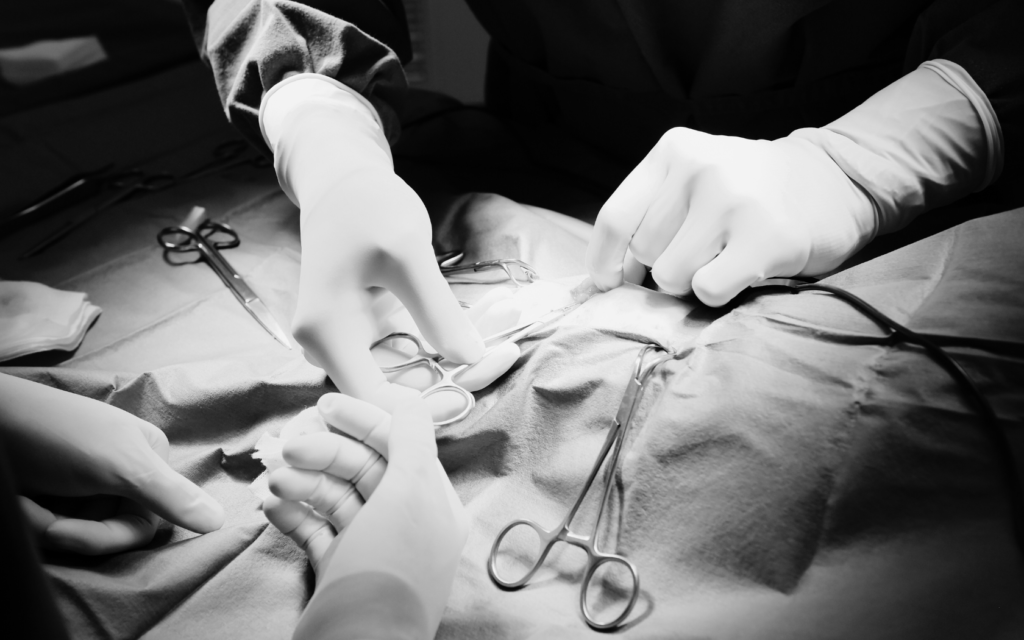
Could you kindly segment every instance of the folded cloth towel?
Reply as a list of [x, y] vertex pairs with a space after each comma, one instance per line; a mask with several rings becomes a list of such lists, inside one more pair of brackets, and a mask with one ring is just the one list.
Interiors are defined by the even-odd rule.
[[51, 350], [74, 350], [80, 345], [88, 329], [102, 310], [87, 301], [86, 293], [57, 290], [39, 283], [23, 281], [0, 281], [0, 362], [33, 353]]

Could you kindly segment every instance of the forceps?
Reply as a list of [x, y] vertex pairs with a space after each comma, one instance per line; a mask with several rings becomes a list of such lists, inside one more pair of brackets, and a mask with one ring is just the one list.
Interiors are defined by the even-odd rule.
[[[645, 366], [644, 361], [648, 351], [662, 348], [654, 344], [648, 344], [641, 348], [636, 358], [630, 379], [615, 418], [593, 467], [579, 495], [560, 525], [552, 529], [545, 529], [532, 520], [522, 519], [515, 520], [504, 527], [495, 539], [490, 552], [487, 568], [492, 581], [505, 590], [516, 590], [526, 585], [542, 565], [554, 545], [558, 542], [565, 542], [585, 550], [588, 556], [587, 567], [580, 590], [580, 609], [588, 625], [596, 629], [610, 629], [618, 626], [628, 617], [635, 605], [640, 592], [640, 581], [638, 571], [632, 562], [619, 554], [601, 551], [598, 546], [598, 535], [602, 515], [609, 501], [615, 472], [629, 426], [641, 399], [646, 381], [660, 364], [676, 356], [673, 352], [661, 353]], [[587, 592], [598, 569], [606, 565], [617, 565], [624, 568], [630, 576], [631, 585], [627, 606], [613, 621], [601, 622], [594, 617], [587, 600]], [[508, 534], [520, 526], [531, 529], [539, 539], [538, 554], [527, 559], [533, 561], [524, 575], [517, 579], [508, 579], [500, 574], [498, 562], [503, 542]], [[593, 529], [588, 536], [579, 535], [570, 529], [571, 522], [585, 499], [609, 453], [613, 452], [605, 473], [606, 484]]]
[[[492, 268], [500, 268], [516, 286], [521, 287], [533, 282], [539, 277], [536, 271], [529, 264], [517, 259], [501, 259], [481, 261], [463, 265], [461, 261], [465, 256], [464, 252], [450, 251], [435, 256], [442, 274], [446, 277], [452, 274], [470, 271], [477, 272]], [[515, 276], [512, 271], [517, 268], [522, 271], [525, 283]]]
[[97, 215], [124, 200], [137, 191], [159, 191], [176, 183], [176, 177], [166, 173], [146, 174], [138, 170], [133, 170], [112, 178], [108, 183], [116, 190], [106, 198], [75, 216], [35, 245], [22, 255], [22, 259], [34, 256], [42, 252]]
[[[265, 305], [241, 277], [221, 255], [219, 249], [233, 248], [239, 246], [240, 240], [236, 231], [227, 224], [210, 220], [206, 220], [193, 229], [194, 219], [202, 216], [202, 208], [195, 208], [183, 225], [168, 227], [160, 231], [157, 237], [158, 242], [166, 251], [176, 253], [188, 253], [195, 252], [199, 254], [198, 260], [204, 260], [211, 267], [251, 316], [275, 339], [287, 348], [291, 349], [290, 341]], [[217, 239], [218, 234], [222, 239]]]

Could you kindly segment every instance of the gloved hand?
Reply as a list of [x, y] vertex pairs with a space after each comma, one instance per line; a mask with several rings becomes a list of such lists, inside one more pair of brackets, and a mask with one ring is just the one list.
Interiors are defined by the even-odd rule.
[[770, 276], [819, 275], [837, 267], [878, 234], [899, 229], [922, 212], [983, 188], [998, 176], [1002, 160], [1001, 135], [991, 105], [963, 69], [949, 61], [929, 61], [832, 124], [820, 129], [802, 129], [780, 140], [769, 141], [710, 135], [683, 128], [671, 129], [610, 197], [599, 214], [585, 260], [594, 282], [604, 290], [622, 284], [627, 247], [640, 262], [652, 268], [652, 278], [666, 292], [679, 295], [693, 291], [704, 304], [720, 307], [749, 285]]
[[[425, 613], [426, 637], [432, 637], [440, 620], [468, 532], [468, 517], [437, 459], [433, 425], [424, 404], [406, 390], [392, 416], [370, 404], [339, 394], [327, 394], [318, 405], [321, 416], [331, 425], [359, 439], [374, 443], [387, 442], [388, 465], [385, 472], [362, 489], [365, 494], [354, 491], [350, 481], [371, 459], [369, 448], [356, 440], [332, 433], [313, 433], [296, 437], [285, 443], [284, 458], [292, 466], [279, 469], [271, 475], [270, 486], [275, 495], [264, 501], [264, 510], [271, 523], [298, 543], [306, 552], [317, 574], [317, 594], [354, 577], [383, 574], [408, 588]], [[324, 615], [322, 610], [344, 608], [344, 603], [319, 604], [315, 596], [303, 617]], [[358, 610], [337, 618], [359, 617]], [[377, 473], [362, 471], [363, 478]]]
[[315, 74], [301, 74], [280, 82], [264, 97], [260, 119], [266, 139], [275, 156], [275, 165], [283, 190], [301, 209], [302, 264], [297, 308], [292, 331], [311, 362], [324, 368], [341, 391], [375, 403], [383, 403], [390, 395], [387, 382], [370, 355], [367, 347], [382, 334], [375, 322], [375, 306], [390, 306], [382, 290], [393, 292], [410, 312], [422, 334], [448, 360], [463, 363], [477, 362], [484, 350], [480, 336], [455, 299], [438, 268], [431, 245], [431, 224], [425, 207], [413, 190], [394, 173], [390, 149], [374, 110], [366, 100], [334, 80]]
[[638, 261], [652, 268], [652, 277], [665, 292], [678, 295], [694, 292], [706, 304], [719, 307], [755, 281], [769, 276], [824, 272], [838, 265], [873, 236], [875, 225], [871, 201], [819, 147], [805, 140], [790, 138], [768, 141], [711, 135], [684, 128], [671, 129], [602, 206], [587, 254], [587, 266], [596, 285], [605, 290], [622, 284], [622, 260], [628, 246]]
[[[29, 524], [46, 546], [91, 555], [111, 553], [145, 545], [153, 538], [159, 517], [194, 531], [205, 533], [221, 528], [224, 520], [223, 508], [203, 490], [173, 470], [167, 463], [169, 445], [165, 434], [155, 426], [120, 409], [98, 401], [0, 373], [0, 425], [19, 488], [36, 499], [59, 503], [61, 508], [53, 511], [24, 496], [21, 500]], [[74, 499], [53, 501], [53, 497]]]

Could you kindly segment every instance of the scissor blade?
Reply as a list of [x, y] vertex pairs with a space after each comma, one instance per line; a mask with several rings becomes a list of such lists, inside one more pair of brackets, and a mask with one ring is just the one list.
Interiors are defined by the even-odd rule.
[[264, 303], [259, 298], [256, 298], [242, 302], [246, 309], [274, 338], [288, 349], [293, 348], [287, 335], [278, 324]]

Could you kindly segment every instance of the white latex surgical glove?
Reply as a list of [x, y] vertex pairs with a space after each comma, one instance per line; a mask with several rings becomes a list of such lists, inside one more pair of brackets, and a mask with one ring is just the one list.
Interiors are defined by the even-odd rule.
[[614, 192], [600, 211], [585, 259], [594, 283], [603, 290], [621, 285], [628, 252], [652, 270], [651, 275], [662, 290], [678, 296], [692, 292], [706, 305], [721, 306], [751, 284], [772, 276], [820, 275], [836, 268], [878, 234], [899, 229], [923, 211], [953, 201], [992, 182], [1002, 163], [1001, 134], [991, 105], [963, 69], [947, 61], [931, 61], [880, 92], [839, 120], [821, 129], [801, 129], [782, 139], [770, 141], [711, 135], [683, 128], [671, 129]]
[[374, 108], [363, 98], [337, 81], [315, 74], [298, 74], [277, 84], [264, 97], [260, 117], [264, 136], [275, 155], [275, 167], [284, 192], [301, 208], [302, 261], [297, 309], [293, 321], [293, 333], [312, 363], [323, 368], [342, 392], [385, 406], [389, 384], [367, 349], [381, 334], [374, 320], [383, 290], [394, 293], [411, 314], [423, 336], [448, 360], [465, 364], [478, 361], [485, 350], [480, 335], [460, 307], [439, 270], [431, 244], [431, 225], [425, 206], [409, 186], [395, 174], [389, 147]]
[[[271, 476], [270, 486], [275, 495], [264, 501], [264, 510], [270, 522], [304, 548], [317, 575], [317, 592], [295, 634], [299, 638], [306, 618], [322, 619], [345, 606], [344, 602], [323, 603], [318, 597], [334, 585], [359, 576], [384, 575], [408, 588], [424, 611], [423, 637], [431, 637], [438, 626], [468, 531], [468, 517], [438, 460], [433, 425], [424, 404], [406, 391], [392, 414], [349, 396], [328, 393], [317, 406], [320, 414], [331, 426], [352, 435], [352, 439], [335, 433], [312, 433], [291, 438], [285, 445], [284, 458], [291, 466], [276, 470]], [[386, 442], [387, 470], [367, 488], [353, 491], [352, 479], [366, 463], [368, 448], [356, 439], [375, 443]], [[359, 610], [336, 615], [338, 620], [360, 617]]]
[[224, 520], [223, 508], [204, 491], [168, 466], [169, 444], [165, 434], [155, 426], [111, 405], [8, 375], [0, 374], [0, 427], [20, 491], [30, 496], [20, 499], [30, 526], [45, 546], [90, 555], [108, 554], [142, 546], [154, 537], [159, 517], [201, 534], [221, 528]]

